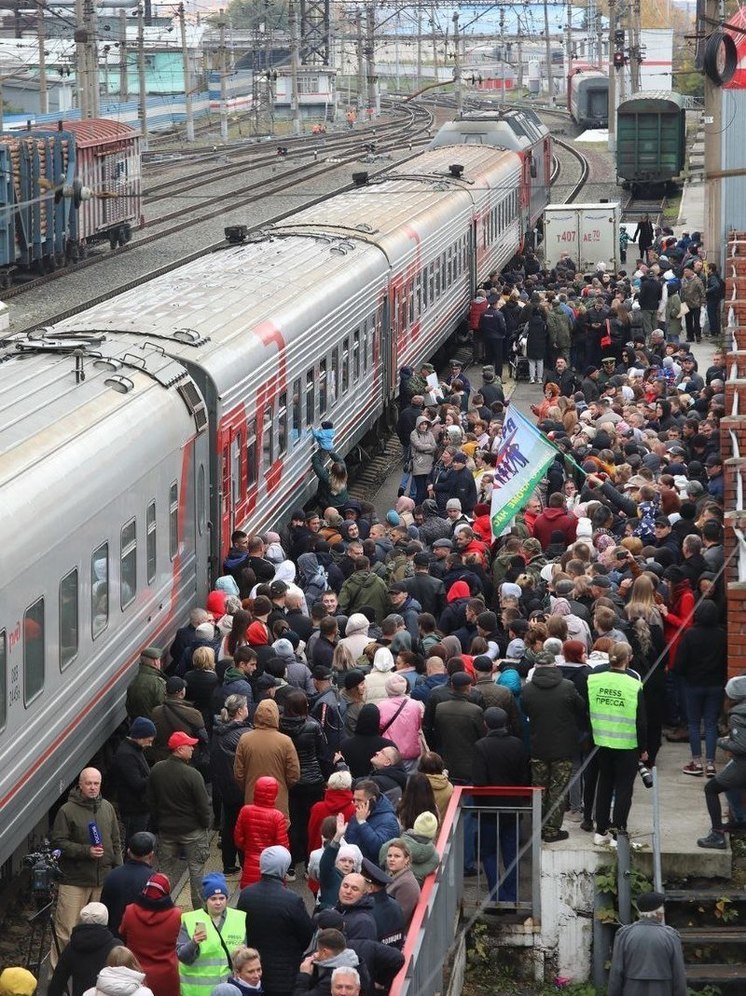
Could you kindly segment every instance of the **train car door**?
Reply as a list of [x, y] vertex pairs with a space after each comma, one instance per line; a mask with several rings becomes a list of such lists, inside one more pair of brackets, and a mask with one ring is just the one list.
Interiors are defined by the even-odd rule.
[[241, 409], [223, 420], [218, 433], [221, 458], [220, 480], [221, 484], [219, 500], [220, 514], [219, 549], [216, 553], [218, 559], [225, 555], [230, 547], [231, 534], [243, 520], [243, 508], [246, 492], [244, 476], [245, 417]]

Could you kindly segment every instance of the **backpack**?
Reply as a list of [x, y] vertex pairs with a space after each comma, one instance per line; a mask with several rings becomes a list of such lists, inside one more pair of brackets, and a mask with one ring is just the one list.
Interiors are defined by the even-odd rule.
[[308, 605], [312, 605], [319, 600], [328, 587], [328, 577], [326, 569], [319, 564], [314, 574], [303, 589]]

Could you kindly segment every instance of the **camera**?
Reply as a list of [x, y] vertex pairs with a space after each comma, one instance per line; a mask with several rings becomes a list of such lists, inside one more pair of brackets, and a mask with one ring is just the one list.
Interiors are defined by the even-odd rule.
[[40, 906], [52, 901], [55, 883], [61, 879], [62, 875], [58, 862], [62, 851], [50, 849], [49, 841], [45, 839], [39, 850], [30, 852], [23, 858], [23, 864], [31, 870], [31, 894]]
[[653, 774], [643, 761], [638, 761], [638, 770], [642, 781], [646, 788], [650, 789], [653, 785]]

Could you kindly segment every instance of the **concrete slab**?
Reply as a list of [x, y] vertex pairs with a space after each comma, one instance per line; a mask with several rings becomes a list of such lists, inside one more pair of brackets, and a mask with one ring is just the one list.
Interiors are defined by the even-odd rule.
[[677, 234], [684, 230], [689, 232], [696, 231], [703, 232], [705, 227], [704, 215], [705, 211], [704, 184], [700, 183], [686, 183], [683, 190], [676, 228]]

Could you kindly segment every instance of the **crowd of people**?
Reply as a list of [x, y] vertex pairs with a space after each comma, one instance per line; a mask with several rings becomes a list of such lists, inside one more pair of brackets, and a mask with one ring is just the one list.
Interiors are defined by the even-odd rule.
[[[709, 311], [709, 280], [696, 244], [659, 235], [630, 273], [576, 275], [568, 257], [547, 274], [529, 253], [482, 289], [469, 314], [477, 352], [485, 351], [480, 383], [472, 384], [457, 358], [441, 378], [430, 363], [402, 373], [398, 428], [405, 466], [395, 506], [384, 511], [349, 494], [346, 466], [328, 422], [315, 433], [318, 505], [294, 510], [277, 531], [255, 536], [238, 530], [204, 607], [195, 608], [168, 651], [146, 646], [127, 694], [128, 727], [107, 773], [104, 799], [101, 773], [88, 767], [56, 816], [50, 842], [62, 852], [51, 996], [66, 989], [144, 996], [329, 993], [344, 996], [386, 991], [403, 963], [401, 951], [425, 881], [439, 866], [437, 842], [454, 786], [541, 786], [541, 838], [549, 846], [568, 838], [567, 824], [577, 824], [600, 847], [613, 847], [626, 828], [639, 767], [653, 767], [663, 739], [689, 741], [691, 756], [681, 775], [702, 778], [712, 827], [699, 846], [724, 849], [727, 833], [745, 822], [738, 791], [746, 782], [746, 676], [726, 681], [722, 466], [718, 423], [724, 412], [724, 354], [716, 352], [705, 370], [679, 340], [684, 316], [688, 341], [700, 339], [699, 309], [706, 306], [711, 336], [718, 334], [719, 310]], [[499, 446], [505, 408], [504, 365], [520, 338], [544, 395], [533, 407], [538, 427], [558, 448], [543, 481], [501, 537], [492, 536], [491, 505], [499, 485]], [[489, 808], [507, 801], [482, 795], [480, 834], [466, 824], [463, 874], [472, 876], [481, 864], [495, 910], [513, 909], [520, 900], [515, 860], [521, 832], [518, 815], [489, 818]], [[175, 908], [170, 888], [187, 862], [192, 910]], [[212, 831], [219, 830], [223, 871], [205, 873]], [[728, 739], [718, 741], [725, 696], [731, 704]], [[720, 794], [730, 800], [730, 822], [721, 817]], [[718, 769], [718, 742], [733, 758]], [[286, 884], [304, 880], [307, 900]]]

